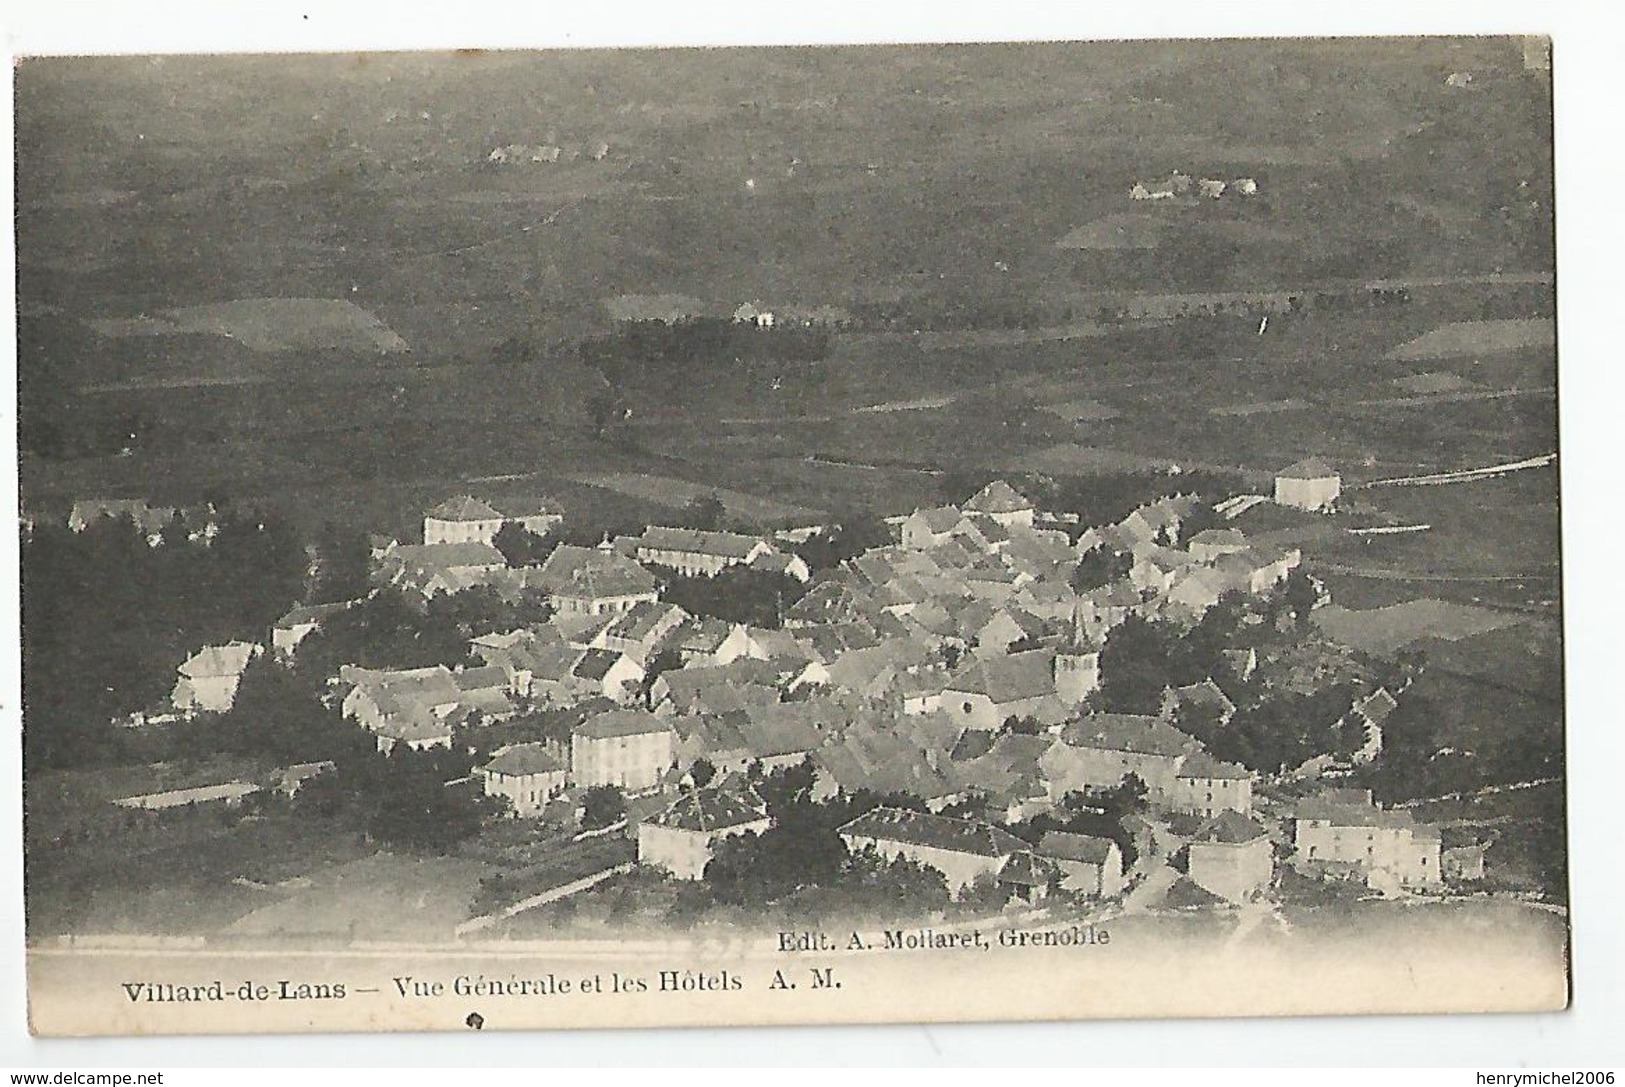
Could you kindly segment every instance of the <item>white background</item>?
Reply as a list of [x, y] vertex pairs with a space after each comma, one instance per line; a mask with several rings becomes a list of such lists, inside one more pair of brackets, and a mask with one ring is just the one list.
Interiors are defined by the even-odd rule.
[[[1625, 37], [1617, 11], [1600, 3], [1278, 2], [1139, 0], [1068, 10], [1052, 3], [979, 4], [948, 12], [943, 5], [899, 2], [580, 4], [350, 3], [333, 12], [328, 4], [58, 3], [0, 0], [0, 45], [12, 54], [347, 50], [518, 46], [732, 44], [1380, 34], [1550, 33], [1554, 38], [1558, 193], [1560, 393], [1574, 953], [1574, 1008], [1555, 1015], [736, 1030], [36, 1041], [25, 1030], [19, 804], [9, 788], [0, 809], [0, 1070], [111, 1067], [131, 1071], [192, 1066], [778, 1064], [1438, 1066], [1550, 1068], [1625, 1064], [1620, 847], [1625, 759], [1618, 687], [1621, 605], [1619, 380], [1622, 240]], [[16, 540], [5, 528], [0, 546], [0, 782], [19, 782]], [[0, 439], [7, 460], [0, 495], [15, 508], [13, 302], [7, 287]], [[0, 280], [15, 283], [9, 236], [0, 259]], [[0, 174], [10, 206], [11, 162], [6, 154]], [[9, 133], [10, 83], [1, 90]]]

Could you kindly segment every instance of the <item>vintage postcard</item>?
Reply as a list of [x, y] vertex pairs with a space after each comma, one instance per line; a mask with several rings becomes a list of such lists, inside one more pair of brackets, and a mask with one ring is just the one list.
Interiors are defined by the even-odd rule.
[[32, 1029], [48, 1035], [837, 1023], [1561, 1010], [1569, 993], [1550, 42], [1489, 37], [299, 55], [27, 57], [14, 67], [27, 964]]

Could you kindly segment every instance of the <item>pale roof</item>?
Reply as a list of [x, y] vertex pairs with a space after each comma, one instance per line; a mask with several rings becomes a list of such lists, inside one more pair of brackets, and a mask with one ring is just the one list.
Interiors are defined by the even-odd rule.
[[755, 794], [744, 795], [725, 787], [685, 790], [674, 803], [651, 821], [657, 826], [703, 833], [721, 831], [763, 821], [767, 818], [765, 807]]
[[1101, 865], [1107, 863], [1115, 846], [1114, 842], [1107, 838], [1060, 831], [1049, 831], [1044, 834], [1040, 840], [1037, 852], [1042, 856], [1064, 860]]
[[986, 695], [994, 704], [1004, 704], [1054, 693], [1053, 657], [1042, 650], [989, 659], [973, 659], [955, 674], [946, 689], [952, 692]]
[[426, 516], [435, 520], [459, 522], [469, 522], [503, 520], [503, 515], [493, 507], [481, 500], [468, 495], [463, 495], [449, 499], [430, 510]]
[[656, 592], [657, 584], [652, 574], [630, 559], [616, 553], [571, 545], [559, 545], [549, 556], [540, 569], [536, 580], [539, 587], [549, 594], [579, 599], [599, 599], [646, 595]]
[[1230, 844], [1244, 844], [1264, 836], [1267, 832], [1263, 826], [1250, 817], [1232, 809], [1227, 809], [1207, 821], [1197, 832], [1194, 841], [1201, 843]]
[[1060, 735], [1066, 744], [1076, 747], [1170, 757], [1185, 754], [1198, 746], [1195, 739], [1155, 716], [1129, 714], [1101, 713], [1084, 717], [1066, 726]]
[[987, 485], [964, 505], [965, 511], [988, 514], [1009, 513], [1033, 509], [1033, 503], [1023, 496], [1004, 480], [995, 480]]
[[575, 735], [593, 739], [620, 737], [673, 731], [671, 724], [646, 710], [632, 709], [617, 709], [598, 714], [578, 724], [573, 731]]
[[736, 533], [661, 526], [648, 526], [641, 536], [633, 539], [638, 545], [648, 548], [743, 560], [755, 549], [767, 543], [761, 538]]
[[957, 819], [894, 808], [877, 808], [838, 828], [840, 835], [889, 841], [987, 857], [1005, 856], [1028, 849], [1027, 844], [1007, 832], [983, 822]]
[[1310, 457], [1299, 461], [1283, 469], [1277, 474], [1279, 478], [1305, 480], [1331, 478], [1339, 475], [1336, 469], [1325, 461], [1317, 457]]
[[178, 667], [179, 674], [190, 679], [217, 678], [240, 676], [251, 659], [260, 652], [261, 647], [253, 643], [234, 641], [220, 646], [204, 647]]
[[544, 743], [523, 743], [502, 749], [482, 768], [484, 773], [513, 777], [557, 773], [567, 769], [562, 761], [550, 752]]

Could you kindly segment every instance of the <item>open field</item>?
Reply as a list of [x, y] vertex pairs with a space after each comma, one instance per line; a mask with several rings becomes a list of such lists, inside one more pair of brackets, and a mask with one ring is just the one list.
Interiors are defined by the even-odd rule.
[[1504, 319], [1457, 323], [1441, 327], [1391, 350], [1388, 357], [1406, 361], [1434, 360], [1470, 356], [1507, 353], [1531, 348], [1551, 351], [1556, 349], [1556, 323], [1550, 319]]
[[576, 482], [606, 489], [669, 507], [680, 509], [696, 499], [714, 496], [721, 500], [729, 515], [755, 523], [812, 519], [818, 517], [818, 512], [725, 488], [718, 488], [671, 477], [628, 473], [574, 476]]
[[[142, 411], [177, 449], [147, 441], [126, 457], [90, 463], [23, 461], [24, 501], [49, 505], [91, 492], [192, 494], [210, 488], [293, 506], [301, 520], [407, 521], [389, 510], [473, 480], [520, 476], [606, 519], [660, 512], [675, 492], [581, 487], [580, 477], [695, 480], [769, 503], [740, 502], [742, 517], [848, 507], [907, 508], [927, 489], [908, 471], [805, 467], [801, 458], [934, 469], [963, 463], [1091, 471], [1164, 461], [1265, 471], [1311, 452], [1386, 471], [1457, 467], [1541, 416], [1545, 405], [1443, 405], [1437, 433], [1338, 405], [1383, 395], [1383, 383], [1411, 371], [1383, 354], [1448, 322], [1523, 318], [1550, 258], [1537, 222], [1455, 231], [1449, 223], [1482, 219], [1515, 193], [1547, 199], [1542, 92], [1508, 43], [1471, 41], [1216, 45], [1208, 55], [1147, 43], [1099, 46], [1081, 66], [1061, 46], [693, 53], [394, 58], [358, 67], [341, 58], [173, 59], [159, 70], [111, 60], [57, 67], [35, 61], [19, 74], [19, 297], [47, 328], [24, 330], [25, 357], [99, 390], [98, 406]], [[603, 381], [572, 359], [575, 338], [605, 329], [604, 299], [624, 292], [902, 309], [894, 328], [840, 334], [823, 363], [647, 373], [615, 390], [635, 412], [627, 433], [592, 438], [583, 402]], [[1218, 230], [1162, 243], [1193, 258], [1166, 268], [1083, 269], [1052, 243], [1077, 225], [1131, 209], [1128, 186], [1169, 166], [1259, 179], [1260, 196], [1175, 217]], [[1416, 300], [1394, 311], [1281, 316], [1259, 337], [1255, 322], [1113, 327], [1092, 319], [1104, 296], [1250, 297], [1367, 280], [1409, 284]], [[583, 147], [602, 140], [605, 161], [490, 167], [490, 149], [514, 143]], [[84, 324], [135, 314], [207, 332], [105, 339]], [[1242, 90], [1255, 70], [1328, 104], [1311, 118], [1272, 95]], [[1421, 211], [1384, 193], [1425, 188], [1448, 175], [1450, 196]], [[1440, 86], [1438, 67], [1472, 64], [1479, 80], [1470, 96]], [[1291, 403], [1295, 408], [1260, 416], [1212, 416], [1214, 408]], [[341, 299], [326, 316], [275, 308], [297, 299]], [[248, 116], [286, 129], [285, 139], [244, 138]], [[290, 104], [285, 117], [266, 122], [256, 105], [269, 93]], [[413, 350], [380, 365], [386, 328]], [[1463, 361], [1461, 372], [1493, 392], [1506, 384]], [[137, 154], [118, 141], [139, 118], [145, 138]], [[546, 134], [520, 100], [549, 102]], [[588, 103], [567, 92], [589, 75], [599, 90]], [[1072, 444], [1103, 453], [1044, 454]]]
[[479, 863], [451, 858], [418, 859], [379, 852], [313, 875], [310, 886], [242, 917], [226, 929], [230, 936], [258, 939], [288, 937], [415, 941], [450, 938], [453, 928], [469, 916], [468, 907], [480, 877], [489, 871]]
[[[26, 911], [31, 936], [66, 932], [192, 934], [219, 933], [238, 920], [294, 892], [301, 878], [313, 877], [331, 865], [344, 865], [371, 852], [355, 835], [324, 820], [278, 814], [237, 819], [219, 810], [164, 815], [162, 828], [131, 819], [118, 831], [105, 825], [57, 844], [30, 843]], [[30, 812], [30, 820], [43, 827], [45, 814]]]
[[166, 309], [157, 316], [142, 316], [126, 319], [99, 319], [88, 322], [97, 334], [114, 339], [122, 336], [215, 335], [240, 342], [252, 350], [266, 352], [309, 350], [371, 350], [385, 354], [410, 350], [406, 342], [369, 312], [345, 300], [301, 298], [258, 298]]
[[1378, 609], [1354, 610], [1335, 605], [1314, 612], [1315, 622], [1327, 636], [1340, 643], [1373, 654], [1386, 656], [1425, 639], [1457, 641], [1495, 630], [1517, 622], [1516, 617], [1482, 608], [1475, 608], [1434, 599], [1422, 598]]

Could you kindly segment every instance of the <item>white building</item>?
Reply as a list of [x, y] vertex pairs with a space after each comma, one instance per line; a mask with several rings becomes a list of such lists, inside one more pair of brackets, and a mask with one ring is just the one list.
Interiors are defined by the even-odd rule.
[[501, 796], [508, 798], [515, 816], [532, 816], [540, 813], [552, 799], [564, 791], [568, 782], [568, 767], [542, 743], [527, 743], [508, 746], [498, 751], [490, 761], [476, 771], [482, 780], [484, 793], [489, 796]]
[[1030, 850], [1027, 844], [1007, 832], [986, 823], [884, 807], [877, 808], [840, 827], [837, 832], [852, 852], [872, 848], [888, 860], [903, 858], [941, 872], [951, 892], [960, 890], [983, 876], [996, 878], [1009, 856]]
[[665, 868], [676, 879], [701, 880], [718, 841], [746, 833], [762, 833], [772, 824], [759, 797], [718, 788], [686, 789], [682, 796], [661, 814], [639, 825], [637, 842], [639, 863]]
[[671, 723], [644, 710], [622, 709], [599, 714], [584, 721], [573, 730], [571, 740], [571, 770], [574, 783], [582, 788], [607, 785], [634, 791], [646, 790], [658, 785], [663, 775], [676, 764], [677, 736]]
[[1340, 473], [1319, 458], [1307, 458], [1284, 469], [1275, 476], [1274, 501], [1279, 505], [1310, 511], [1328, 511], [1339, 497], [1341, 486]]

